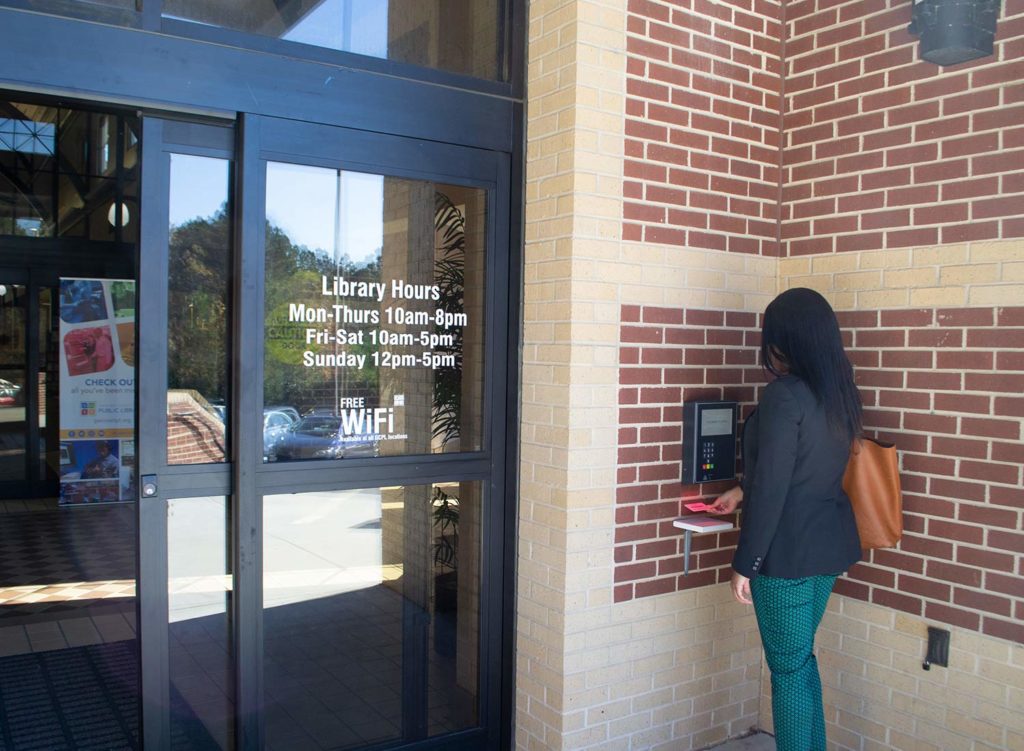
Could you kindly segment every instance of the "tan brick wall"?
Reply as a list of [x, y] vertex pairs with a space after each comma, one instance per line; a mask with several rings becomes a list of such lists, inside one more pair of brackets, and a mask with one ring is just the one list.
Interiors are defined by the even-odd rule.
[[953, 308], [1009, 305], [1018, 306], [1024, 303], [1024, 238], [946, 245], [794, 257], [782, 259], [779, 264], [780, 289], [798, 286], [811, 287], [823, 293], [838, 311], [933, 307]]
[[622, 304], [656, 304], [724, 309], [760, 310], [775, 293], [777, 260], [758, 256], [622, 242], [626, 1], [541, 0], [530, 4], [529, 36], [527, 185], [517, 657], [516, 746], [522, 749], [696, 749], [747, 731], [756, 717], [760, 659], [753, 616], [731, 601], [725, 588], [707, 588], [633, 602], [613, 603], [620, 311]]
[[[614, 378], [614, 359], [600, 353], [601, 308], [607, 304], [608, 288], [600, 279], [584, 280], [579, 269], [588, 259], [617, 253], [616, 226], [599, 229], [608, 213], [601, 208], [621, 191], [615, 168], [622, 138], [616, 139], [615, 71], [623, 67], [600, 41], [607, 25], [615, 28], [616, 18], [602, 23], [603, 6], [562, 0], [530, 3], [529, 31], [527, 187], [522, 395], [522, 453], [518, 582], [516, 741], [518, 748], [551, 749], [585, 746], [587, 709], [607, 701], [600, 695], [585, 697], [587, 656], [580, 642], [579, 611], [610, 600], [610, 586], [603, 596], [599, 578], [589, 580], [579, 558], [600, 554], [601, 530], [611, 528], [600, 504], [592, 502], [592, 487], [601, 485], [600, 464], [590, 464], [579, 447], [587, 447], [597, 457], [610, 442], [587, 406], [600, 402], [601, 383]], [[595, 59], [604, 66], [613, 85], [607, 94], [593, 84]]]
[[[998, 595], [1024, 596], [1021, 576], [1024, 557], [1018, 545], [991, 562], [1001, 551], [982, 546], [974, 556], [969, 535], [958, 533], [947, 543], [954, 563], [946, 564], [928, 552], [921, 574], [928, 574], [928, 590], [913, 586], [921, 577], [908, 576], [908, 563], [915, 561], [914, 534], [932, 524], [953, 526], [971, 518], [960, 508], [949, 521], [938, 517], [939, 504], [962, 506], [967, 485], [961, 481], [957, 498], [941, 501], [942, 490], [911, 461], [920, 449], [909, 448], [913, 431], [901, 435], [908, 448], [903, 458], [911, 535], [894, 551], [875, 552], [869, 570], [875, 574], [845, 584], [865, 588], [853, 597], [833, 596], [817, 640], [831, 749], [867, 751], [893, 748], [909, 751], [1009, 751], [1024, 747], [1024, 646], [1015, 640], [1024, 610], [1019, 602], [1004, 620], [992, 619], [992, 631], [1006, 638], [977, 633], [991, 616], [984, 609], [989, 596], [960, 610], [942, 605], [935, 597], [949, 597], [955, 607], [967, 590], [926, 570], [936, 564], [966, 575], [974, 572], [982, 590]], [[841, 314], [861, 318], [882, 308], [910, 314], [936, 308], [997, 315], [1020, 309], [1024, 294], [1020, 268], [1024, 260], [1024, 240], [1014, 239], [879, 251], [852, 252], [782, 259], [779, 264], [780, 289], [803, 285], [821, 291]], [[982, 489], [982, 509], [1014, 513], [1024, 492], [1017, 464], [1017, 479], [1009, 483], [992, 477], [974, 485]], [[922, 670], [929, 625], [951, 630], [950, 667]], [[888, 604], [859, 601], [875, 598], [879, 577], [898, 575], [898, 589], [904, 591]], [[763, 669], [760, 727], [772, 730], [768, 671]], [[1020, 358], [1019, 329], [1010, 328], [999, 340], [1008, 357]], [[942, 437], [931, 436], [923, 454], [943, 460]], [[1019, 446], [1022, 419], [1019, 405], [1002, 417], [1018, 423], [1017, 437], [1009, 445]], [[1019, 394], [992, 393], [988, 396], [1000, 402], [1019, 404]], [[1010, 534], [987, 522], [977, 528], [988, 534]], [[969, 442], [968, 427], [958, 428], [956, 441]], [[901, 422], [891, 427], [900, 441]], [[985, 366], [980, 359], [971, 365], [972, 371]], [[971, 628], [949, 625], [961, 619]], [[860, 366], [858, 379], [868, 372]]]
[[[614, 602], [621, 312], [633, 305], [759, 313], [780, 288], [800, 284], [822, 289], [840, 310], [933, 306], [998, 306], [1021, 296], [1020, 247], [995, 243], [783, 259], [623, 239], [623, 221], [628, 0], [538, 0], [530, 4], [529, 41], [526, 222], [516, 694], [516, 746], [521, 749], [699, 749], [743, 732], [759, 721], [770, 723], [768, 704], [758, 694], [763, 669], [752, 612], [731, 602], [726, 587], [719, 585]], [[940, 734], [963, 722], [958, 708], [935, 709], [936, 691], [927, 681], [954, 674], [937, 668], [919, 678], [924, 622], [885, 607], [836, 596], [821, 638], [833, 734], [850, 748], [889, 748], [872, 735], [897, 708], [874, 698], [866, 678], [921, 708], [904, 708], [932, 746], [892, 734], [888, 739], [897, 748], [944, 748]], [[952, 643], [973, 661], [976, 675], [1008, 672], [1006, 693], [983, 710], [991, 715], [1020, 704], [1022, 691], [1015, 677], [1024, 666], [1008, 641], [957, 629]], [[855, 635], [900, 644], [900, 659], [893, 648], [880, 670]], [[1003, 740], [1012, 748], [1019, 737], [1010, 729]], [[854, 631], [844, 643], [839, 627]]]
[[[903, 751], [1007, 751], [1024, 748], [1024, 715], [1020, 711], [1024, 698], [1024, 646], [951, 627], [949, 667], [922, 668], [927, 642], [927, 621], [888, 608], [843, 597], [834, 597], [819, 630], [817, 642], [831, 751], [899, 749]], [[763, 673], [760, 727], [772, 730], [768, 672]]]

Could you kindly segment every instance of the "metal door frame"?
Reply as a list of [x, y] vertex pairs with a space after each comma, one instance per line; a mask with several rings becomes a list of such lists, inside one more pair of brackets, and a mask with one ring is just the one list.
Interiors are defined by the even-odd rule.
[[[234, 135], [233, 128], [145, 116], [142, 121], [142, 164], [137, 321], [138, 379], [136, 393], [137, 434], [136, 457], [140, 491], [138, 502], [138, 617], [141, 658], [141, 720], [143, 748], [157, 749], [170, 748], [169, 690], [168, 545], [168, 500], [215, 495], [231, 499], [231, 464], [175, 465], [167, 464], [167, 386], [168, 270], [170, 154], [185, 154], [234, 160]], [[152, 493], [147, 488], [146, 478], [155, 478]]]
[[[515, 467], [507, 458], [516, 454], [507, 437], [514, 434], [518, 309], [518, 273], [510, 248], [511, 191], [509, 154], [309, 123], [243, 114], [235, 128], [143, 117], [138, 326], [139, 375], [137, 460], [139, 477], [155, 479], [156, 491], [148, 496], [140, 481], [139, 519], [139, 625], [142, 672], [142, 729], [145, 748], [164, 748], [170, 743], [169, 690], [167, 501], [176, 498], [221, 494], [230, 499], [232, 577], [231, 611], [235, 676], [236, 745], [242, 750], [264, 747], [263, 705], [262, 494], [295, 489], [326, 490], [392, 484], [426, 484], [443, 479], [482, 480], [486, 501], [482, 516], [480, 629], [479, 729], [405, 745], [410, 748], [498, 748], [509, 741], [513, 623], [508, 594], [514, 550]], [[263, 408], [263, 322], [265, 175], [268, 160], [320, 165], [485, 188], [487, 196], [483, 450], [464, 454], [388, 457], [333, 464], [264, 465], [260, 416]], [[232, 295], [231, 352], [230, 462], [218, 465], [167, 465], [167, 311], [169, 162], [171, 152], [233, 159], [234, 274]]]

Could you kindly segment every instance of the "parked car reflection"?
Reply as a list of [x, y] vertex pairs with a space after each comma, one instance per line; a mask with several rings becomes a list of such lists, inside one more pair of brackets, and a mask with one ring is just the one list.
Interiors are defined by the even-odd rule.
[[21, 386], [6, 379], [0, 378], [0, 407], [9, 406], [14, 406], [20, 403], [21, 395]]
[[301, 418], [298, 410], [294, 407], [290, 406], [273, 405], [271, 406], [264, 406], [264, 412], [265, 414], [272, 411], [282, 412], [287, 415], [293, 424], [298, 422]]
[[283, 434], [274, 448], [274, 458], [281, 461], [312, 459], [331, 459], [372, 457], [377, 455], [377, 442], [370, 437], [359, 435], [344, 435], [341, 417], [326, 415], [311, 415], [303, 418]]
[[277, 448], [286, 434], [297, 423], [291, 413], [280, 409], [266, 408], [263, 415], [263, 447], [264, 461], [274, 461]]

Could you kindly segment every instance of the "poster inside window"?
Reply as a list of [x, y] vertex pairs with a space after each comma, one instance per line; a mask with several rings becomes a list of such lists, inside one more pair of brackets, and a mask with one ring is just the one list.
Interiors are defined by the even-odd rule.
[[60, 505], [132, 501], [136, 492], [134, 425], [135, 371], [135, 283], [131, 280], [61, 278], [60, 283], [60, 336], [59, 340], [60, 396]]

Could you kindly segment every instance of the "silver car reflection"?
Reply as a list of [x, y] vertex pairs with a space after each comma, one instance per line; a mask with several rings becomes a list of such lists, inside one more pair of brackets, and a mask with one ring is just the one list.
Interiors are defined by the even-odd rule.
[[5, 406], [13, 406], [19, 404], [21, 397], [21, 386], [6, 379], [0, 379], [0, 407]]
[[370, 437], [356, 434], [344, 434], [341, 417], [326, 415], [311, 415], [303, 418], [284, 433], [274, 448], [275, 459], [282, 461], [313, 459], [331, 459], [372, 457], [377, 455], [377, 442]]
[[267, 408], [263, 415], [263, 453], [265, 462], [276, 460], [277, 448], [285, 435], [298, 422], [289, 411]]

